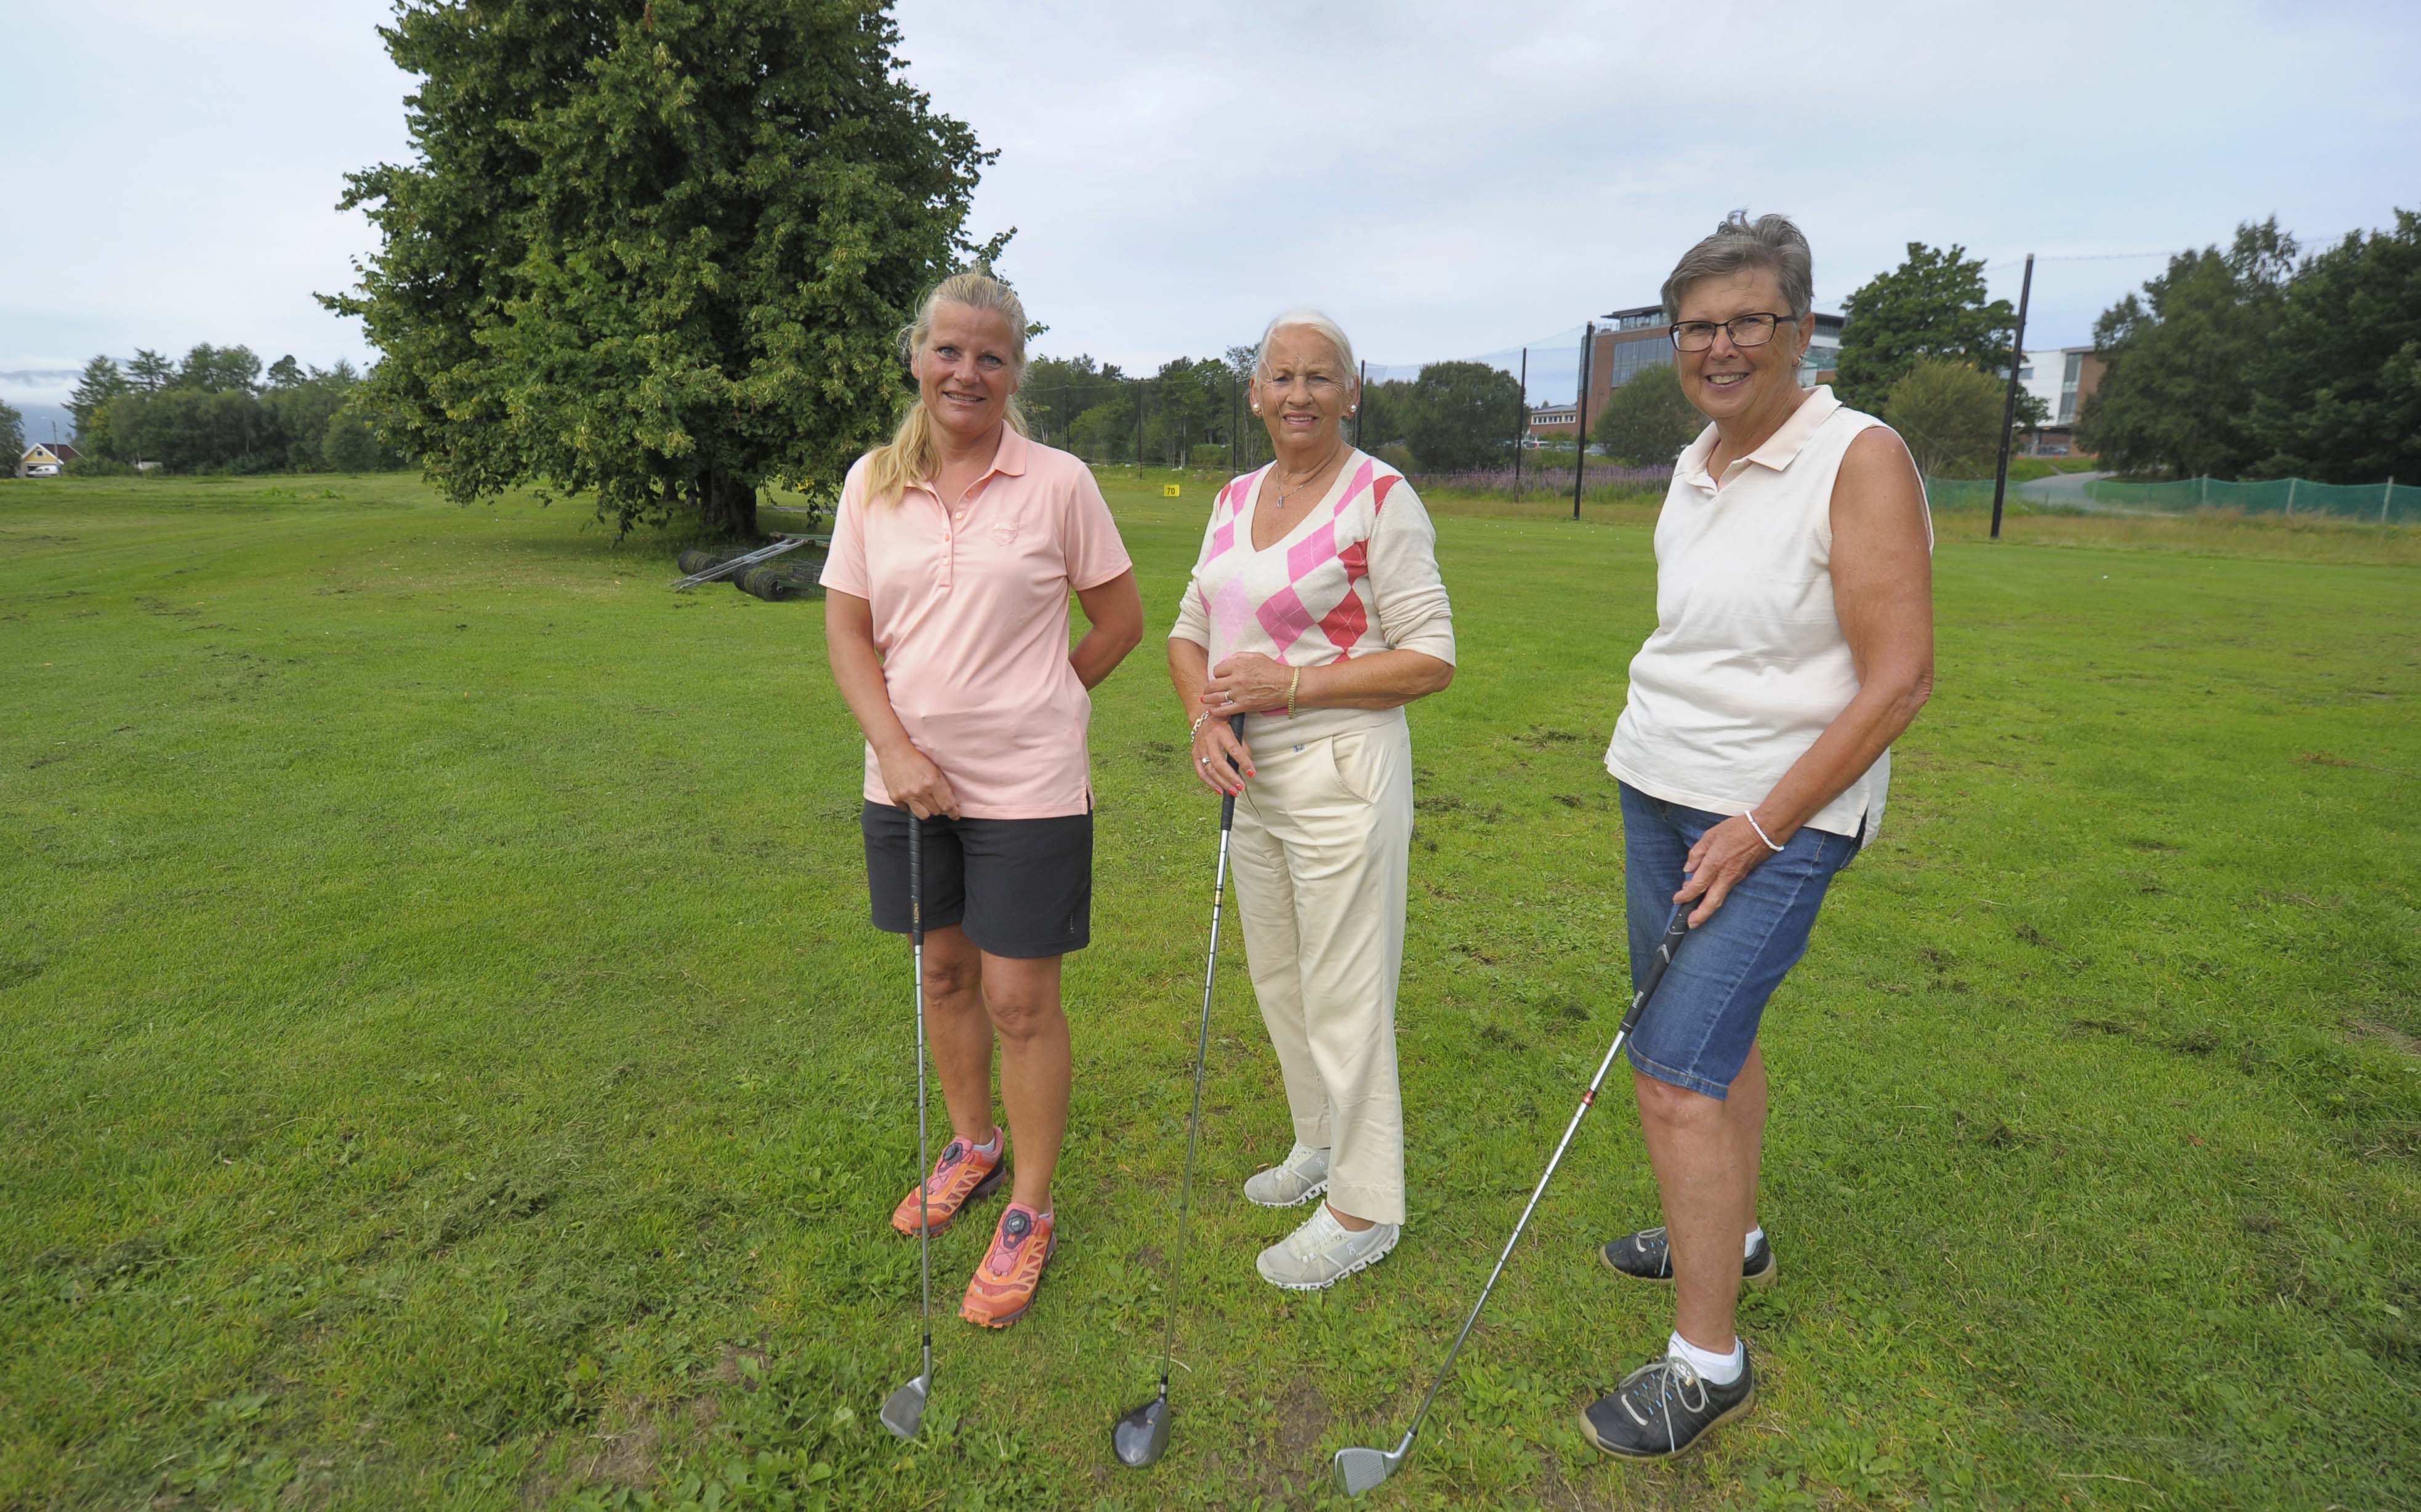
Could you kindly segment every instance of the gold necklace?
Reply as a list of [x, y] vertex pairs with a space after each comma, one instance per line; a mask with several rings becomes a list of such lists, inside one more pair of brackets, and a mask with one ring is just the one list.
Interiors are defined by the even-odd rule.
[[1307, 487], [1312, 480], [1327, 470], [1336, 459], [1336, 454], [1333, 453], [1291, 489], [1288, 489], [1280, 482], [1277, 487], [1276, 508], [1282, 511], [1292, 497]]

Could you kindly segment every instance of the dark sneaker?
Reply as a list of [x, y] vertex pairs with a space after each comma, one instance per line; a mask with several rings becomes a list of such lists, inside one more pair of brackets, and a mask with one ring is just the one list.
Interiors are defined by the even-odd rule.
[[1605, 1453], [1631, 1458], [1663, 1458], [1680, 1453], [1715, 1426], [1745, 1412], [1754, 1399], [1754, 1365], [1745, 1361], [1740, 1379], [1726, 1386], [1708, 1385], [1686, 1361], [1667, 1355], [1630, 1374], [1615, 1392], [1598, 1400], [1582, 1413], [1583, 1427], [1590, 1442]]
[[[1628, 1277], [1669, 1285], [1674, 1277], [1665, 1227], [1658, 1226], [1618, 1238], [1601, 1246], [1601, 1259], [1606, 1266]], [[1761, 1234], [1754, 1251], [1743, 1259], [1743, 1282], [1753, 1285], [1771, 1286], [1779, 1276], [1770, 1240]]]

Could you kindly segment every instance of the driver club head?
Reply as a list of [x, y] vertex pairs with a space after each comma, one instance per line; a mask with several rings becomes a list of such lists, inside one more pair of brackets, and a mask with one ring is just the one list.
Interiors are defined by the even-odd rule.
[[920, 1375], [896, 1390], [885, 1401], [880, 1412], [880, 1419], [884, 1426], [901, 1440], [914, 1440], [917, 1435], [929, 1393], [929, 1376]]
[[1386, 1481], [1402, 1462], [1403, 1451], [1387, 1452], [1367, 1447], [1349, 1447], [1338, 1450], [1333, 1458], [1340, 1489], [1349, 1496], [1359, 1496]]
[[1164, 1455], [1170, 1437], [1171, 1408], [1164, 1389], [1148, 1401], [1130, 1411], [1117, 1421], [1113, 1429], [1113, 1448], [1118, 1461], [1132, 1468], [1146, 1468], [1158, 1462]]

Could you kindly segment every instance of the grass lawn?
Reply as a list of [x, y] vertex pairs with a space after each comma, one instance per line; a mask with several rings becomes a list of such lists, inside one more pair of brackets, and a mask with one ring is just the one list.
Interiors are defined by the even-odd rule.
[[[1216, 810], [1182, 772], [1183, 729], [1151, 639], [1097, 696], [1098, 944], [1070, 962], [1077, 1098], [1056, 1202], [1065, 1241], [1034, 1314], [1004, 1336], [942, 1318], [928, 1442], [898, 1445], [873, 1412], [915, 1368], [915, 1252], [884, 1221], [915, 1173], [907, 947], [864, 922], [856, 733], [826, 674], [818, 608], [665, 589], [676, 539], [613, 533], [525, 500], [459, 509], [405, 478], [0, 483], [0, 1506], [1314, 1506], [1339, 1444], [1393, 1444], [1612, 1031], [1624, 997], [1618, 815], [1601, 756], [1652, 604], [1648, 507], [1443, 505], [1440, 552], [1459, 615], [1461, 680], [1414, 713], [1420, 803], [1400, 1026], [1414, 1211], [1395, 1256], [1331, 1294], [1282, 1296], [1254, 1276], [1252, 1255], [1299, 1217], [1248, 1207], [1236, 1188], [1288, 1144], [1282, 1094], [1234, 940], [1221, 982], [1170, 1459], [1143, 1475], [1112, 1465], [1109, 1424], [1151, 1387], [1188, 1090]], [[1784, 1278], [1742, 1315], [1763, 1375], [1754, 1414], [1677, 1466], [1619, 1467], [1581, 1446], [1575, 1411], [1663, 1344], [1669, 1294], [1618, 1284], [1591, 1244], [1657, 1216], [1627, 1095], [1593, 1115], [1406, 1471], [1372, 1502], [1394, 1506], [2304, 1508], [2414, 1505], [2421, 1476], [2421, 558], [2415, 532], [2259, 522], [2021, 518], [1995, 546], [1976, 516], [1945, 514], [1939, 555], [1940, 693], [1901, 746], [1888, 829], [1844, 878], [1766, 1026], [1775, 1094], [1762, 1206]], [[1196, 541], [1207, 488], [1105, 475], [1156, 627], [1165, 624]], [[951, 1310], [997, 1208], [937, 1243], [936, 1300]]]

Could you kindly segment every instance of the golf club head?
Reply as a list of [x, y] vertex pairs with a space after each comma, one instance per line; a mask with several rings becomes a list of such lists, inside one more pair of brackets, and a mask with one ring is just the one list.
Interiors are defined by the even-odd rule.
[[901, 1440], [914, 1440], [917, 1435], [928, 1400], [929, 1386], [929, 1377], [921, 1375], [896, 1390], [885, 1401], [879, 1414], [882, 1425]]
[[1390, 1477], [1401, 1462], [1402, 1451], [1391, 1453], [1366, 1447], [1347, 1447], [1336, 1452], [1334, 1460], [1337, 1480], [1342, 1490], [1350, 1496], [1358, 1496], [1379, 1486]]
[[1121, 1416], [1113, 1426], [1113, 1447], [1118, 1461], [1132, 1468], [1146, 1468], [1161, 1460], [1169, 1442], [1171, 1409], [1164, 1392]]

